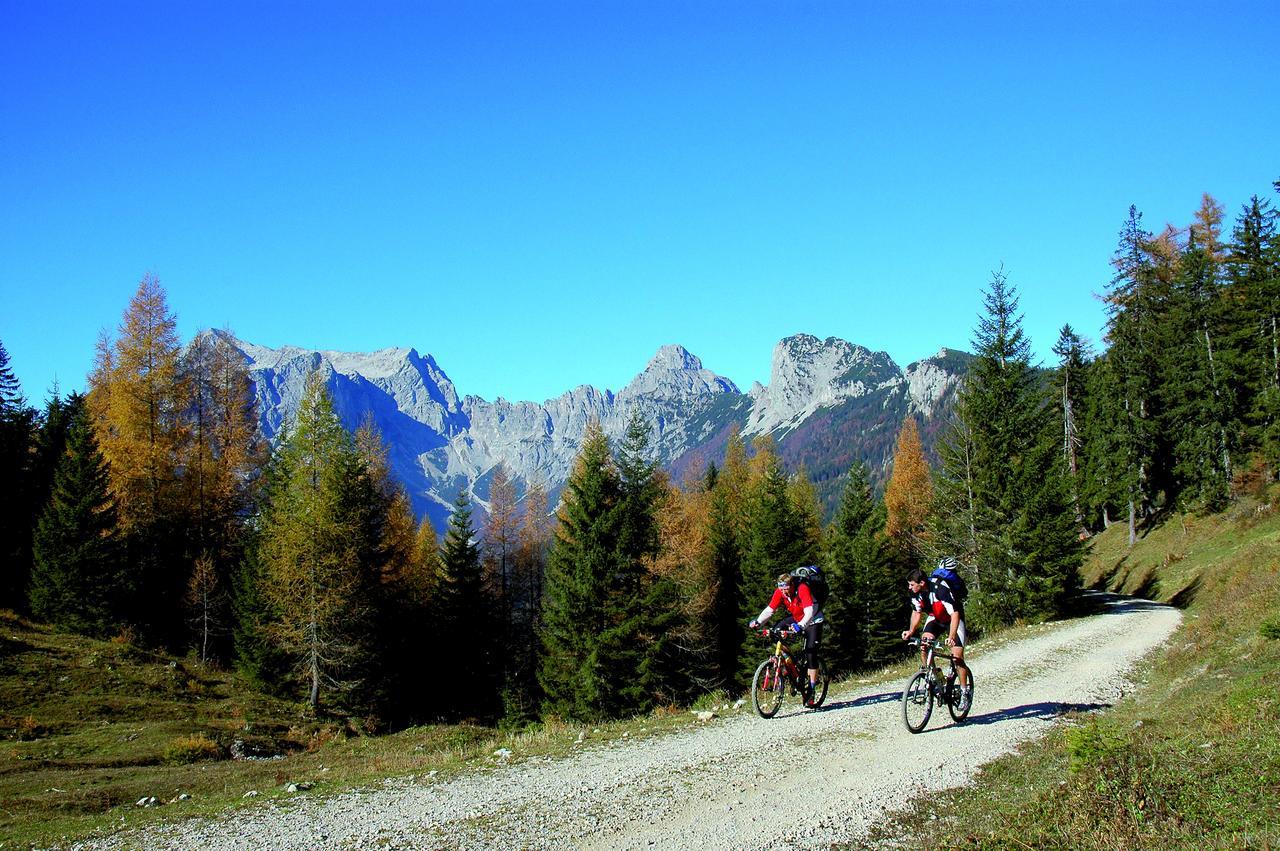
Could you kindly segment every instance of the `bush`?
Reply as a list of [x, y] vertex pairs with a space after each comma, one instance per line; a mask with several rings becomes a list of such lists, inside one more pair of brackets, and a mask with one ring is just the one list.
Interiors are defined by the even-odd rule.
[[213, 760], [220, 759], [223, 754], [222, 748], [215, 742], [202, 734], [197, 734], [192, 736], [181, 737], [171, 742], [165, 749], [162, 755], [165, 762], [173, 764], [185, 764], [205, 760]]
[[1280, 617], [1273, 617], [1263, 621], [1259, 628], [1259, 633], [1263, 638], [1272, 639], [1280, 639]]

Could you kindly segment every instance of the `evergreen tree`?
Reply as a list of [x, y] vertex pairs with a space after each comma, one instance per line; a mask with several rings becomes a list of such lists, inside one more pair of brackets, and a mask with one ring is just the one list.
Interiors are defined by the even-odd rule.
[[440, 555], [441, 577], [437, 601], [440, 624], [446, 640], [460, 640], [464, 663], [458, 667], [451, 708], [455, 717], [492, 718], [496, 712], [499, 693], [498, 671], [493, 638], [495, 626], [491, 598], [485, 593], [479, 546], [476, 542], [469, 494], [464, 488], [455, 500]]
[[742, 558], [739, 541], [740, 518], [736, 516], [725, 480], [722, 476], [711, 492], [710, 518], [707, 535], [712, 577], [711, 591], [713, 598], [709, 607], [713, 625], [713, 669], [711, 687], [724, 687], [731, 693], [738, 693], [745, 685], [739, 678], [739, 658], [743, 654], [746, 636], [742, 614], [749, 605], [744, 597], [741, 566]]
[[1227, 261], [1229, 285], [1228, 297], [1233, 311], [1243, 374], [1241, 404], [1249, 419], [1249, 449], [1262, 448], [1267, 463], [1272, 471], [1280, 469], [1280, 250], [1276, 230], [1277, 214], [1266, 200], [1253, 196], [1242, 211], [1233, 233]]
[[[756, 615], [772, 595], [776, 577], [797, 567], [816, 563], [818, 554], [817, 544], [810, 538], [807, 520], [791, 502], [789, 490], [789, 479], [770, 441], [758, 439], [756, 454], [752, 461], [754, 472], [748, 493], [742, 569], [745, 610], [740, 613], [741, 621], [748, 621]], [[758, 647], [748, 643], [739, 659], [739, 680], [747, 682], [758, 660]]]
[[128, 592], [128, 577], [124, 574], [117, 517], [110, 491], [107, 464], [100, 453], [86, 415], [80, 413], [69, 430], [66, 450], [56, 470], [51, 499], [38, 521], [34, 541], [35, 560], [30, 589], [31, 610], [36, 617], [66, 629], [104, 638], [123, 622], [123, 611]]
[[1062, 453], [1067, 472], [1072, 504], [1076, 522], [1081, 531], [1085, 530], [1084, 514], [1080, 497], [1080, 465], [1082, 445], [1081, 417], [1085, 389], [1084, 376], [1088, 354], [1085, 343], [1068, 324], [1063, 326], [1052, 351], [1060, 359], [1053, 381], [1062, 431]]
[[1116, 271], [1107, 294], [1109, 358], [1120, 410], [1123, 487], [1128, 521], [1130, 546], [1136, 541], [1137, 523], [1154, 509], [1156, 484], [1161, 478], [1156, 469], [1159, 413], [1157, 402], [1160, 333], [1157, 326], [1161, 299], [1160, 276], [1151, 256], [1152, 235], [1143, 229], [1141, 214], [1131, 205], [1112, 263]]
[[607, 628], [602, 601], [607, 597], [619, 554], [618, 505], [621, 499], [621, 486], [605, 437], [597, 421], [589, 425], [563, 493], [558, 515], [559, 523], [548, 559], [543, 599], [541, 639], [543, 650], [538, 679], [545, 696], [544, 711], [564, 718], [585, 719], [599, 717], [607, 673], [601, 669], [599, 656], [595, 651], [596, 639]]
[[4, 483], [0, 488], [0, 607], [23, 609], [32, 558], [31, 548], [32, 529], [37, 505], [33, 505], [33, 447], [36, 423], [35, 412], [28, 407], [19, 383], [10, 366], [8, 352], [0, 342], [0, 482]]
[[824, 654], [828, 671], [843, 673], [887, 663], [901, 654], [900, 628], [904, 622], [905, 592], [900, 589], [899, 574], [883, 531], [886, 521], [885, 505], [874, 497], [868, 469], [858, 462], [849, 471], [839, 507], [828, 535], [828, 544], [824, 563], [831, 594], [825, 607], [827, 630]]
[[[1217, 510], [1224, 506], [1232, 491], [1232, 454], [1236, 448], [1236, 438], [1243, 426], [1236, 411], [1234, 387], [1225, 378], [1237, 359], [1231, 350], [1223, 345], [1231, 336], [1220, 291], [1221, 268], [1215, 257], [1216, 234], [1208, 224], [1192, 227], [1172, 290], [1166, 321], [1170, 342], [1161, 377], [1173, 479], [1179, 500], [1187, 505]], [[1202, 208], [1200, 217], [1212, 219]]]
[[963, 522], [973, 524], [968, 530], [948, 517], [938, 520], [938, 552], [957, 556], [970, 572], [971, 595], [968, 616], [976, 624], [1046, 616], [1059, 610], [1073, 586], [1073, 576], [1080, 559], [1078, 529], [1062, 462], [1060, 429], [1051, 417], [1029, 361], [1030, 346], [1022, 331], [1016, 291], [998, 271], [984, 297], [986, 311], [975, 332], [975, 355], [957, 404], [957, 421], [965, 432], [953, 433], [944, 445], [940, 509], [970, 501]]

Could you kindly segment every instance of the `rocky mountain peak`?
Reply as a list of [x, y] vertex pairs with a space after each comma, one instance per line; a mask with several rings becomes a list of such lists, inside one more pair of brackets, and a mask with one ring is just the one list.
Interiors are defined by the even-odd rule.
[[865, 395], [884, 385], [902, 380], [901, 370], [885, 352], [875, 352], [834, 337], [821, 340], [810, 334], [798, 334], [781, 340], [774, 348], [770, 382], [756, 398], [743, 433], [755, 434], [793, 428], [818, 409], [835, 405], [846, 399]]

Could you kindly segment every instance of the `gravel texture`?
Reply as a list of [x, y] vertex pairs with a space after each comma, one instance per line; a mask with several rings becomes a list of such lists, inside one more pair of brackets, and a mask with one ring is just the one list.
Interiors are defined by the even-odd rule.
[[643, 740], [587, 741], [582, 752], [560, 759], [519, 759], [442, 782], [423, 777], [390, 779], [379, 787], [324, 797], [306, 795], [205, 819], [175, 822], [76, 846], [83, 848], [524, 848], [819, 848], [838, 842], [856, 843], [872, 823], [915, 793], [965, 784], [980, 766], [1045, 732], [1063, 712], [1106, 708], [1133, 688], [1127, 675], [1133, 664], [1171, 634], [1181, 618], [1176, 610], [1151, 603], [1111, 598], [1104, 614], [1037, 628], [1033, 636], [987, 650], [979, 644], [970, 659], [978, 684], [974, 707], [966, 723], [954, 725], [944, 707], [936, 707], [928, 728], [919, 735], [908, 734], [901, 720], [900, 691], [906, 680], [835, 690], [820, 711], [802, 710], [797, 699], [789, 697], [773, 720], [760, 719], [746, 706], [674, 734]]

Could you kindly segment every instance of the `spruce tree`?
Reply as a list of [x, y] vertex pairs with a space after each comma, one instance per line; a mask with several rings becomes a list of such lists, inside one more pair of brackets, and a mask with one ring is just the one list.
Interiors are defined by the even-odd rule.
[[0, 607], [24, 608], [27, 582], [31, 569], [32, 529], [38, 504], [33, 504], [33, 485], [32, 452], [36, 429], [35, 412], [29, 408], [10, 365], [8, 352], [0, 342], [0, 482], [4, 483], [0, 488]]
[[453, 644], [460, 654], [451, 699], [447, 701], [455, 717], [493, 718], [497, 711], [500, 685], [494, 641], [495, 619], [493, 615], [493, 602], [483, 583], [480, 550], [472, 523], [472, 509], [468, 492], [463, 488], [455, 500], [440, 555], [441, 579], [437, 596], [436, 609], [445, 641]]
[[1080, 464], [1083, 444], [1081, 419], [1085, 391], [1084, 378], [1088, 353], [1085, 343], [1069, 324], [1063, 326], [1052, 351], [1060, 359], [1052, 381], [1062, 436], [1062, 454], [1067, 473], [1072, 505], [1077, 526], [1084, 532], [1085, 522], [1080, 496]]
[[901, 654], [901, 643], [898, 633], [904, 620], [905, 592], [900, 590], [901, 582], [884, 533], [886, 514], [883, 502], [875, 499], [866, 465], [857, 462], [849, 471], [839, 506], [830, 530], [824, 563], [831, 594], [825, 607], [827, 630], [823, 655], [827, 669], [838, 674], [883, 664]]
[[544, 712], [565, 718], [583, 720], [598, 717], [607, 676], [595, 647], [606, 626], [602, 602], [610, 591], [608, 583], [617, 570], [619, 532], [617, 507], [621, 499], [621, 486], [606, 439], [597, 421], [590, 424], [564, 490], [558, 515], [559, 523], [548, 559], [543, 599], [541, 640], [543, 649], [538, 678], [545, 696]]
[[1116, 271], [1107, 293], [1109, 358], [1122, 417], [1119, 421], [1123, 480], [1130, 546], [1136, 541], [1137, 525], [1154, 510], [1157, 485], [1161, 478], [1157, 468], [1157, 443], [1159, 411], [1157, 394], [1160, 346], [1158, 323], [1162, 296], [1159, 271], [1151, 256], [1152, 235], [1142, 227], [1142, 215], [1131, 205], [1112, 263]]
[[711, 492], [710, 520], [707, 534], [711, 572], [713, 576], [711, 614], [714, 626], [713, 633], [713, 682], [731, 693], [738, 693], [745, 685], [739, 678], [739, 658], [742, 654], [746, 637], [742, 614], [747, 605], [743, 595], [741, 564], [742, 556], [739, 543], [738, 520], [732, 509], [731, 498], [722, 478]]
[[1060, 428], [1049, 414], [1050, 400], [1044, 397], [1029, 361], [1030, 345], [1023, 332], [1016, 291], [998, 271], [984, 295], [985, 311], [975, 332], [975, 355], [957, 404], [957, 428], [944, 443], [941, 510], [969, 502], [961, 523], [945, 517], [939, 519], [938, 553], [956, 556], [967, 570], [972, 589], [967, 613], [974, 625], [1048, 616], [1056, 612], [1069, 595], [1080, 556], [1077, 526], [1062, 463]]
[[123, 570], [121, 542], [115, 506], [110, 493], [108, 466], [97, 446], [87, 415], [78, 414], [68, 433], [67, 445], [56, 471], [51, 498], [38, 523], [34, 540], [34, 563], [30, 591], [31, 610], [36, 617], [72, 631], [104, 638], [123, 623], [129, 590], [128, 576]]

